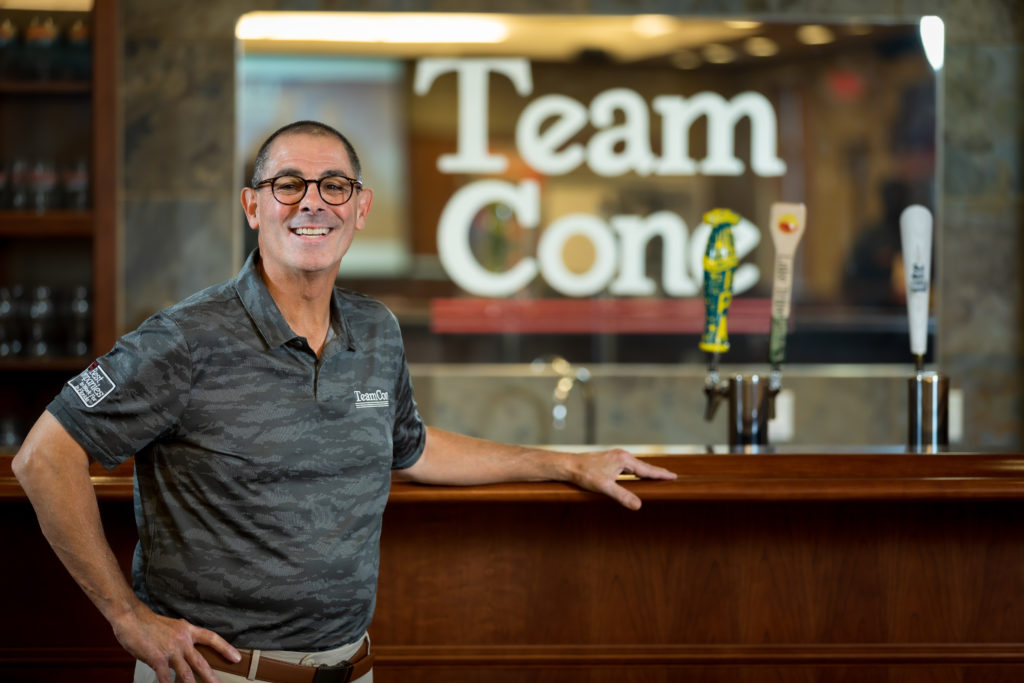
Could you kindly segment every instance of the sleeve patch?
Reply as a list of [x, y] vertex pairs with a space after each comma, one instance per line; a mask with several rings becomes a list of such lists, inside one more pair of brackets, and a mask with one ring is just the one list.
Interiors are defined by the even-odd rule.
[[66, 383], [73, 389], [86, 407], [91, 408], [95, 406], [114, 390], [116, 386], [97, 362], [93, 362], [86, 370]]

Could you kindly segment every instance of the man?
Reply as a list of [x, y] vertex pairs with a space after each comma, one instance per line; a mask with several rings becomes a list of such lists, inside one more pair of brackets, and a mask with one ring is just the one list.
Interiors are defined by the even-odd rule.
[[[309, 666], [359, 661], [375, 600], [380, 526], [392, 470], [403, 479], [421, 483], [466, 485], [515, 480], [563, 480], [607, 494], [633, 510], [641, 501], [615, 482], [621, 472], [657, 479], [676, 476], [619, 450], [579, 455], [545, 452], [487, 442], [425, 427], [417, 414], [396, 319], [378, 301], [334, 287], [339, 266], [356, 232], [364, 228], [374, 193], [361, 185], [358, 155], [341, 133], [318, 122], [298, 122], [273, 133], [258, 153], [252, 186], [242, 190], [241, 201], [250, 227], [258, 232], [258, 247], [236, 278], [198, 293], [150, 318], [64, 388], [31, 430], [14, 461], [14, 470], [35, 508], [44, 533], [66, 567], [111, 624], [120, 643], [139, 661], [135, 680], [181, 681], [312, 680]], [[135, 456], [136, 512], [140, 540], [133, 563], [133, 590], [124, 579], [104, 535], [88, 473], [90, 457], [109, 467]], [[299, 678], [281, 678], [275, 671], [299, 663]]]

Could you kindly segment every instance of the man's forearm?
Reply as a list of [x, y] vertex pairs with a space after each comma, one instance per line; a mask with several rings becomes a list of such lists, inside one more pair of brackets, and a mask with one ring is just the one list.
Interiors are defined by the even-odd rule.
[[533, 481], [550, 480], [570, 482], [583, 489], [607, 495], [630, 509], [639, 509], [641, 502], [638, 496], [620, 485], [616, 477], [625, 473], [653, 479], [675, 479], [675, 473], [642, 461], [624, 450], [616, 448], [579, 454], [534, 449], [490, 442], [428, 427], [424, 452], [413, 466], [396, 474], [398, 479], [427, 484], [472, 485], [516, 481]]
[[15, 475], [31, 501], [43, 533], [65, 567], [105, 617], [112, 623], [128, 614], [139, 602], [125, 578], [104, 534], [97, 501], [88, 470], [88, 457], [48, 412], [44, 413], [28, 435], [12, 464]]
[[407, 472], [397, 472], [399, 478], [430, 484], [463, 485], [475, 485], [513, 481], [571, 480], [570, 462], [565, 454], [539, 450], [488, 441], [428, 427], [424, 454], [419, 462]]
[[218, 677], [194, 647], [196, 643], [212, 646], [232, 662], [239, 661], [240, 654], [218, 634], [185, 621], [157, 615], [136, 597], [123, 574], [103, 531], [98, 504], [89, 474], [89, 457], [51, 414], [44, 413], [30, 432], [13, 462], [13, 470], [35, 509], [42, 531], [65, 567], [111, 625], [118, 640], [127, 651], [153, 668], [161, 682], [170, 683], [174, 672], [180, 680], [198, 680], [217, 683]]

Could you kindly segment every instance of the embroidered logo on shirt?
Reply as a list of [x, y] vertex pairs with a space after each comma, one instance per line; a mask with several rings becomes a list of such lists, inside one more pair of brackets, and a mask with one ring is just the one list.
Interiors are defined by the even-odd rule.
[[389, 395], [387, 391], [377, 390], [378, 391], [366, 392], [354, 391], [355, 397], [355, 408], [361, 408], [385, 407], [389, 406]]
[[116, 386], [102, 368], [95, 361], [85, 370], [66, 383], [73, 389], [86, 407], [91, 408], [95, 406], [114, 390]]

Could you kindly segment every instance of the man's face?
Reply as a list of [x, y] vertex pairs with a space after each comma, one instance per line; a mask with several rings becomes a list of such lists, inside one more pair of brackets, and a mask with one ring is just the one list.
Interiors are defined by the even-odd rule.
[[[310, 183], [304, 197], [295, 205], [285, 205], [276, 200], [269, 185], [243, 189], [241, 199], [250, 228], [258, 230], [258, 242], [265, 269], [272, 274], [299, 277], [306, 275], [329, 273], [333, 279], [356, 231], [363, 229], [372, 200], [372, 190], [356, 191], [348, 202], [339, 206], [324, 202], [314, 184]], [[355, 176], [344, 144], [331, 135], [283, 134], [272, 143], [265, 168], [267, 178], [288, 174], [311, 180], [333, 175]]]

